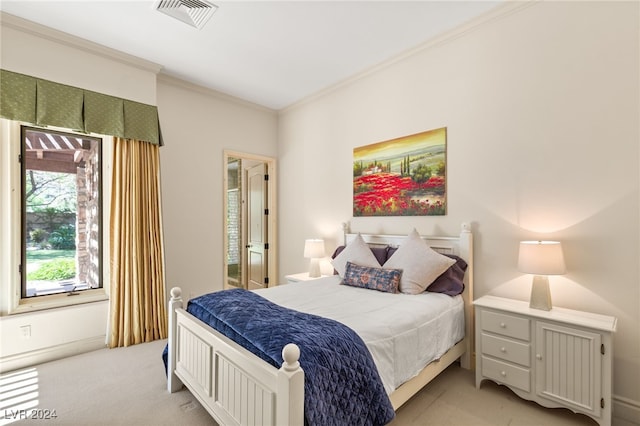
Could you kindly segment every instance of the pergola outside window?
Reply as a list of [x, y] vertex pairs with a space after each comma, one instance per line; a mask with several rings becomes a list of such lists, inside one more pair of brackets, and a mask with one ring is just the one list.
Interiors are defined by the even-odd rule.
[[83, 135], [57, 132], [37, 128], [23, 127], [21, 140], [22, 186], [22, 297], [26, 298], [61, 293], [75, 294], [77, 291], [102, 287], [101, 172], [101, 140]]

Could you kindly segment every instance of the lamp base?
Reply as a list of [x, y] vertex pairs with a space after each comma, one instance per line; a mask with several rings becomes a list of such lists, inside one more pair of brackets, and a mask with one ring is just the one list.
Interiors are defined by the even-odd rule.
[[322, 275], [321, 274], [319, 263], [319, 259], [313, 257], [310, 261], [309, 277], [312, 278], [318, 278]]
[[533, 279], [530, 301], [530, 308], [543, 310], [548, 311], [552, 309], [552, 305], [548, 277], [546, 276], [535, 275]]

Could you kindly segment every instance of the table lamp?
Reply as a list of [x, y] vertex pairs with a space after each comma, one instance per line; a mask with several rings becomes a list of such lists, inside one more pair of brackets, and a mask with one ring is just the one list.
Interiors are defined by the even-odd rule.
[[304, 253], [304, 257], [310, 259], [309, 277], [313, 278], [317, 278], [321, 276], [319, 262], [321, 258], [325, 257], [325, 253], [324, 240], [320, 239], [305, 239]]
[[557, 241], [522, 241], [520, 244], [518, 262], [518, 270], [525, 273], [534, 274], [530, 300], [530, 308], [539, 309], [548, 311], [552, 309], [551, 297], [549, 287], [548, 275], [560, 275], [566, 272], [561, 243]]

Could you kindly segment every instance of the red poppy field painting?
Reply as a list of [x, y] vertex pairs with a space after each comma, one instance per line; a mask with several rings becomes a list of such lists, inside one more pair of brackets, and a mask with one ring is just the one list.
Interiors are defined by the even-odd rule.
[[416, 134], [360, 147], [354, 148], [353, 179], [353, 216], [432, 216], [446, 214], [446, 128], [440, 128]]

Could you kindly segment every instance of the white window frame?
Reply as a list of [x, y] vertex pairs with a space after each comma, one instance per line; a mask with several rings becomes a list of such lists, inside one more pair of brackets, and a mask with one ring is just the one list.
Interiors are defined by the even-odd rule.
[[[0, 316], [10, 315], [108, 300], [109, 296], [109, 238], [112, 148], [113, 144], [111, 136], [99, 135], [90, 136], [102, 138], [102, 218], [103, 236], [102, 240], [103, 288], [85, 290], [72, 297], [68, 297], [66, 293], [26, 298], [22, 298], [22, 286], [19, 268], [21, 261], [21, 207], [21, 169], [19, 161], [21, 138], [21, 125], [38, 128], [32, 124], [0, 119], [0, 242], [1, 246], [0, 267]], [[73, 130], [53, 127], [51, 126], [44, 129], [74, 133]]]

